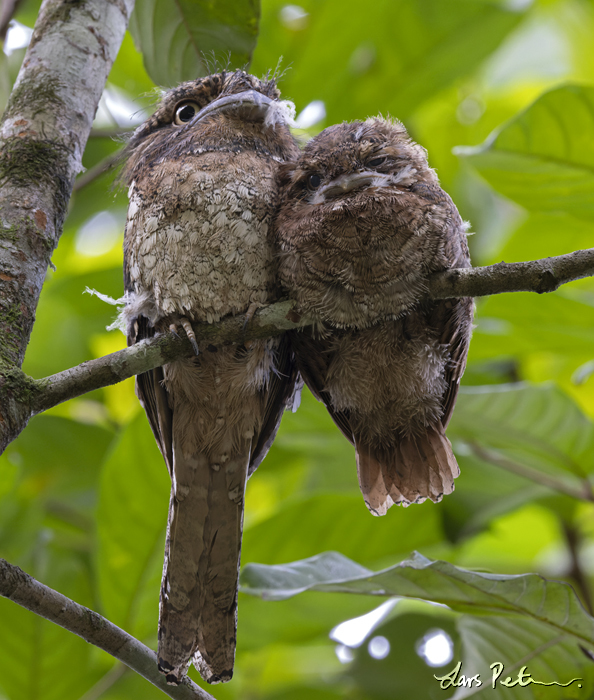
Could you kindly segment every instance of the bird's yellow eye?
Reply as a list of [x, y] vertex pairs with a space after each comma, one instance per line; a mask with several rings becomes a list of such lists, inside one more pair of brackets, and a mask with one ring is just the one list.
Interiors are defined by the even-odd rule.
[[177, 125], [184, 125], [193, 119], [200, 109], [200, 106], [195, 102], [187, 101], [179, 104], [176, 109], [175, 114], [174, 123]]
[[316, 174], [312, 174], [308, 176], [307, 183], [309, 188], [312, 189], [317, 189], [320, 185], [322, 181], [320, 175]]
[[383, 164], [384, 164], [386, 160], [386, 156], [379, 156], [367, 162], [367, 166], [374, 168], [378, 167]]

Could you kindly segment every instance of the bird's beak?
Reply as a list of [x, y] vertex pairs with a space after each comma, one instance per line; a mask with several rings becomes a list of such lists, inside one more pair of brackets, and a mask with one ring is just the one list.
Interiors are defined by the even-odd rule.
[[[376, 171], [360, 171], [358, 172], [345, 174], [338, 177], [316, 190], [313, 196], [309, 201], [313, 204], [320, 204], [332, 199], [335, 199], [351, 192], [369, 187], [379, 188], [398, 184], [404, 171], [397, 174], [379, 173]], [[409, 174], [410, 169], [407, 165], [406, 174]]]
[[326, 198], [331, 198], [340, 196], [354, 190], [361, 189], [376, 184], [377, 179], [383, 177], [376, 171], [361, 171], [361, 172], [345, 174], [333, 180], [317, 191]]
[[198, 112], [193, 118], [191, 122], [193, 124], [203, 121], [207, 117], [217, 114], [226, 113], [230, 113], [244, 120], [251, 121], [265, 121], [269, 110], [274, 101], [255, 90], [248, 90], [239, 93], [220, 97], [211, 102]]

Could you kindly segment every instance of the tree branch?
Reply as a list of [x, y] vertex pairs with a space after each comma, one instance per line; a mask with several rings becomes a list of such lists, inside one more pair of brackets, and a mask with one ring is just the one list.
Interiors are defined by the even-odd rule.
[[22, 430], [27, 420], [27, 412], [22, 410], [22, 397], [11, 394], [12, 381], [18, 374], [33, 325], [37, 304], [49, 262], [61, 234], [75, 177], [82, 169], [82, 155], [108, 74], [121, 44], [135, 0], [85, 0], [79, 3], [68, 0], [43, 0], [31, 41], [0, 125], [0, 304], [0, 451]]
[[0, 558], [0, 594], [27, 609], [74, 633], [86, 641], [102, 649], [125, 664], [158, 688], [168, 696], [177, 700], [214, 700], [213, 696], [202, 689], [186, 676], [179, 686], [168, 685], [163, 675], [158, 672], [156, 653], [136, 639], [95, 612], [82, 606], [56, 591], [39, 582], [14, 565]]
[[469, 296], [478, 297], [510, 292], [530, 292], [543, 293], [555, 291], [559, 286], [578, 279], [594, 276], [594, 248], [577, 251], [564, 255], [527, 262], [511, 263], [500, 263], [490, 266], [450, 270], [436, 275], [429, 281], [429, 292], [431, 297], [437, 299]]
[[121, 149], [119, 149], [104, 158], [94, 166], [78, 177], [75, 182], [73, 187], [73, 191], [78, 191], [92, 182], [114, 167], [118, 162], [121, 157]]
[[[114, 384], [180, 358], [193, 355], [193, 351], [187, 339], [168, 333], [100, 358], [82, 364], [46, 378], [34, 380], [17, 369], [5, 373], [4, 381], [7, 389], [4, 393], [13, 399], [12, 413], [20, 416], [23, 428], [29, 418], [67, 400], [80, 396], [88, 392]], [[594, 248], [561, 256], [528, 262], [507, 264], [501, 263], [486, 267], [455, 269], [434, 275], [428, 282], [427, 297], [434, 299], [468, 296], [483, 296], [507, 292], [534, 291], [538, 293], [555, 290], [562, 284], [588, 276], [594, 276]], [[245, 316], [229, 317], [216, 324], [202, 324], [193, 326], [198, 342], [207, 341], [214, 345], [240, 343], [250, 339], [271, 337], [285, 331], [307, 326], [310, 321], [294, 310], [292, 301], [283, 301], [261, 310], [246, 324]]]

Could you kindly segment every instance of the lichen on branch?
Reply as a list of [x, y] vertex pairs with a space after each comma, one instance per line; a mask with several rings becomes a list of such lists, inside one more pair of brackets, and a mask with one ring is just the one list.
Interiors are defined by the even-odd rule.
[[82, 156], [101, 94], [124, 35], [135, 0], [86, 0], [79, 2], [68, 0], [43, 0], [32, 38], [0, 125], [0, 452], [24, 428], [30, 413], [21, 391], [24, 378], [19, 371], [30, 336], [40, 293], [51, 257], [60, 237], [75, 177], [82, 170]]

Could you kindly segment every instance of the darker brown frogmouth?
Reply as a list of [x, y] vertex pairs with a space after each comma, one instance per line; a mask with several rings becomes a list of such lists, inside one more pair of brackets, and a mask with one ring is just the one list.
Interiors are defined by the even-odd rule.
[[196, 344], [190, 322], [214, 323], [228, 314], [241, 314], [277, 299], [277, 264], [272, 251], [271, 220], [278, 203], [276, 167], [299, 153], [286, 124], [286, 113], [273, 80], [259, 80], [242, 71], [218, 73], [167, 91], [153, 116], [135, 132], [128, 146], [123, 177], [129, 187], [129, 206], [124, 245], [124, 272], [127, 303], [124, 312], [130, 344], [171, 328], [188, 333], [196, 348], [197, 356], [182, 359], [137, 377], [136, 389], [171, 475], [172, 484], [160, 602], [158, 646], [159, 667], [170, 683], [180, 682], [191, 660], [209, 683], [231, 679], [235, 654], [237, 589], [246, 480], [262, 460], [275, 436], [282, 412], [291, 401], [297, 374], [286, 337], [223, 346]]
[[355, 446], [359, 483], [369, 510], [380, 516], [394, 503], [419, 503], [428, 498], [436, 502], [452, 491], [459, 469], [445, 432], [453, 410], [466, 361], [473, 314], [472, 298], [432, 301], [424, 297], [427, 278], [439, 270], [470, 266], [465, 227], [451, 198], [440, 188], [436, 175], [428, 165], [425, 149], [412, 141], [401, 123], [380, 118], [330, 127], [309, 142], [298, 161], [281, 167], [282, 205], [276, 224], [281, 280], [297, 304], [297, 309], [317, 321], [313, 330], [291, 332], [299, 368], [312, 393], [325, 404], [336, 424]]

